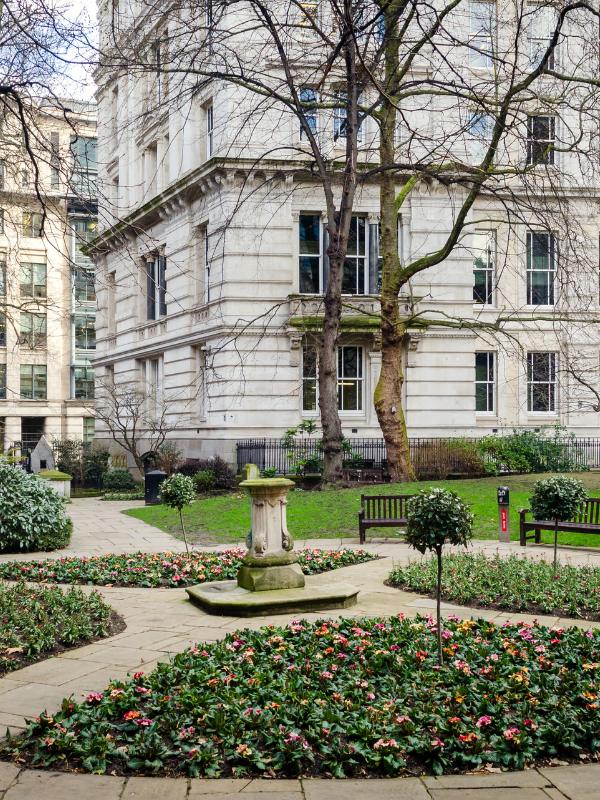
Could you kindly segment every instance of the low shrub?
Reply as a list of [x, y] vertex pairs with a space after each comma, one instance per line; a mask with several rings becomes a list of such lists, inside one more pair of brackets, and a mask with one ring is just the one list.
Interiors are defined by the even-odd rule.
[[215, 473], [211, 470], [206, 469], [200, 470], [194, 474], [193, 479], [196, 492], [200, 493], [211, 490], [215, 487]]
[[200, 470], [200, 460], [196, 458], [187, 458], [182, 461], [177, 468], [177, 472], [179, 472], [193, 478], [196, 473]]
[[[38, 582], [99, 585], [103, 586], [174, 587], [188, 586], [209, 581], [235, 579], [246, 550], [240, 547], [217, 552], [190, 552], [190, 554], [166, 552], [157, 553], [109, 554], [89, 557], [69, 557], [39, 561], [15, 561], [0, 563], [0, 577], [9, 580], [23, 579]], [[305, 549], [297, 551], [299, 563], [305, 574], [316, 574], [372, 560], [375, 556], [363, 550], [340, 549], [336, 550]]]
[[124, 501], [145, 500], [145, 494], [143, 489], [136, 488], [135, 490], [124, 492], [104, 492], [102, 496], [102, 500], [107, 501]]
[[103, 476], [103, 488], [108, 491], [119, 492], [134, 490], [136, 489], [136, 483], [131, 473], [126, 469], [118, 468], [120, 469], [111, 469]]
[[[199, 459], [194, 461], [196, 468], [194, 474], [207, 471], [212, 472], [214, 476], [214, 489], [225, 490], [235, 488], [236, 484], [235, 475], [233, 471], [225, 461], [221, 457], [217, 456], [206, 460]], [[182, 468], [178, 471], [187, 474]]]
[[124, 628], [98, 592], [86, 593], [74, 588], [64, 591], [56, 587], [31, 587], [21, 583], [12, 587], [0, 586], [0, 617], [2, 621], [0, 628], [0, 675], [22, 667], [43, 657], [115, 632], [115, 627]]
[[163, 663], [147, 676], [141, 670], [128, 680], [113, 680], [104, 691], [92, 692], [79, 702], [71, 698], [60, 709], [31, 720], [22, 736], [10, 738], [2, 745], [2, 755], [32, 767], [101, 773], [210, 777], [349, 777], [519, 769], [557, 759], [592, 760], [597, 753], [600, 728], [597, 699], [600, 662], [600, 631], [560, 630], [520, 623], [497, 625], [494, 621], [451, 618], [444, 621], [444, 645], [449, 664], [440, 668], [435, 657], [435, 622], [427, 617], [406, 618], [402, 615], [389, 618], [343, 618], [335, 620], [295, 620], [284, 626], [232, 631], [221, 641], [197, 645]]
[[37, 473], [37, 477], [41, 478], [45, 480], [56, 481], [67, 481], [72, 480], [72, 476], [70, 474], [63, 472], [59, 470], [51, 470], [47, 469], [45, 470], [41, 470]]
[[38, 551], [48, 551], [63, 547], [69, 543], [72, 526], [71, 521], [66, 512], [64, 501], [46, 482], [26, 473], [18, 467], [0, 462], [0, 552]]
[[477, 477], [487, 474], [486, 464], [478, 449], [477, 443], [461, 439], [451, 440], [446, 439], [438, 441], [427, 441], [420, 443], [413, 451], [413, 462], [419, 480], [432, 479], [440, 480], [445, 479], [452, 475], [459, 475]]
[[486, 464], [488, 473], [495, 474], [501, 472], [526, 473], [586, 471], [588, 468], [584, 456], [565, 444], [563, 432], [558, 428], [551, 437], [542, 432], [528, 431], [515, 431], [509, 435], [484, 437], [477, 442], [477, 450]]
[[[489, 557], [482, 554], [452, 554], [445, 556], [442, 583], [442, 598], [449, 602], [483, 608], [496, 608], [507, 611], [568, 617], [590, 620], [600, 620], [600, 567], [562, 565], [555, 577], [552, 563], [545, 561], [536, 561], [514, 555]], [[389, 578], [389, 584], [406, 591], [433, 595], [436, 587], [436, 563], [434, 559], [410, 563], [394, 569]]]

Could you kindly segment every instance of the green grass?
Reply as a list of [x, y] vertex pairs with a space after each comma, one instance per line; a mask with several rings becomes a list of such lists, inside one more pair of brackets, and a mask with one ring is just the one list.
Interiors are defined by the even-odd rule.
[[[450, 488], [468, 502], [475, 516], [473, 535], [479, 539], [496, 539], [498, 534], [498, 510], [496, 492], [498, 485], [510, 486], [511, 509], [510, 514], [511, 538], [518, 541], [518, 509], [527, 507], [533, 484], [543, 475], [524, 475], [517, 476], [447, 481], [431, 481], [401, 484], [392, 484], [325, 491], [292, 491], [289, 496], [288, 509], [288, 526], [295, 539], [358, 537], [357, 515], [360, 508], [360, 494], [408, 494], [432, 486]], [[245, 492], [240, 492], [197, 500], [183, 512], [187, 529], [196, 542], [234, 542], [244, 540], [250, 527], [249, 499]], [[160, 505], [128, 510], [123, 512], [177, 536], [180, 530], [177, 512]], [[560, 534], [560, 544], [600, 547], [600, 535], [574, 535]], [[577, 475], [592, 496], [600, 496], [600, 473], [582, 473]], [[389, 528], [381, 531], [371, 531], [371, 535], [402, 536]], [[552, 533], [542, 534], [542, 541], [551, 542]]]

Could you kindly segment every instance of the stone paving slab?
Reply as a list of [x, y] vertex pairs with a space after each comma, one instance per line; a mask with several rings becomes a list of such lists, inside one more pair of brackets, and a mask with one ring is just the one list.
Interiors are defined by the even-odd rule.
[[430, 800], [430, 795], [422, 783], [417, 778], [398, 778], [396, 779], [383, 779], [361, 780], [354, 779], [340, 780], [327, 780], [323, 779], [303, 780], [302, 782], [306, 800], [365, 800], [365, 795], [382, 800]]
[[456, 775], [447, 775], [438, 777], [430, 776], [422, 778], [423, 783], [431, 790], [440, 789], [485, 788], [489, 786], [500, 787], [521, 787], [541, 788], [551, 786], [552, 781], [536, 770], [522, 770], [519, 771]]
[[119, 800], [126, 779], [106, 776], [81, 775], [32, 770], [24, 770], [19, 775], [16, 782], [6, 791], [3, 800], [82, 800], [86, 798], [93, 800]]
[[499, 788], [489, 787], [485, 789], [430, 789], [430, 794], [431, 800], [518, 800], [547, 800], [548, 796], [543, 789], [535, 788]]
[[[159, 780], [155, 778], [143, 777], [135, 777], [129, 779], [126, 784], [122, 794], [120, 800], [186, 800], [188, 795], [189, 781], [184, 778], [176, 779], [166, 778]], [[93, 796], [90, 800], [94, 800]]]
[[242, 792], [242, 790], [250, 785], [251, 779], [232, 779], [228, 778], [222, 779], [191, 779], [190, 786], [189, 800], [194, 800], [197, 798], [206, 798], [215, 795], [236, 794]]
[[600, 764], [592, 765], [558, 767], [539, 770], [549, 781], [550, 783], [571, 800], [598, 800], [600, 796]]

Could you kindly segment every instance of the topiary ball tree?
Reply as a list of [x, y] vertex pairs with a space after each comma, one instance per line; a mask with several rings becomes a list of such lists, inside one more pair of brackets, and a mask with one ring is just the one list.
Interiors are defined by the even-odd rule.
[[554, 520], [555, 524], [554, 533], [554, 573], [557, 573], [557, 551], [558, 521], [570, 521], [577, 513], [580, 507], [587, 500], [587, 492], [582, 482], [575, 478], [558, 476], [537, 481], [534, 486], [530, 502], [531, 509], [536, 520]]
[[436, 489], [422, 491], [408, 502], [406, 539], [407, 543], [423, 554], [427, 551], [435, 552], [437, 559], [437, 588], [436, 593], [438, 660], [440, 667], [443, 662], [441, 614], [442, 549], [445, 544], [466, 546], [471, 539], [473, 516], [465, 502], [452, 490]]
[[0, 461], [0, 552], [39, 551], [48, 551], [64, 547], [69, 543], [72, 526], [71, 521], [66, 512], [64, 501], [47, 482], [25, 472], [18, 467]]
[[183, 520], [182, 511], [183, 507], [191, 504], [195, 498], [195, 488], [193, 478], [180, 473], [174, 473], [163, 481], [160, 486], [159, 496], [162, 503], [170, 507], [178, 510], [186, 551], [189, 555], [189, 550], [186, 533]]

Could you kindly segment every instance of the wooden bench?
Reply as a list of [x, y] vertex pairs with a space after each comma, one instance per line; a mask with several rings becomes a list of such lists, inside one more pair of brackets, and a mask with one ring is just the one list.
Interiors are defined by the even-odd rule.
[[[600, 534], [600, 498], [589, 497], [581, 507], [575, 518], [569, 521], [559, 522], [557, 530], [561, 532], [585, 534]], [[540, 543], [542, 530], [554, 531], [556, 523], [552, 520], [526, 520], [526, 514], [531, 513], [529, 509], [521, 509], [519, 513], [520, 521], [520, 545], [525, 547], [528, 540], [534, 539], [535, 543]], [[526, 535], [530, 531], [534, 531], [533, 535]]]
[[365, 543], [366, 529], [384, 527], [405, 527], [407, 523], [407, 502], [415, 495], [361, 495], [361, 509], [358, 514], [359, 532], [360, 543]]

